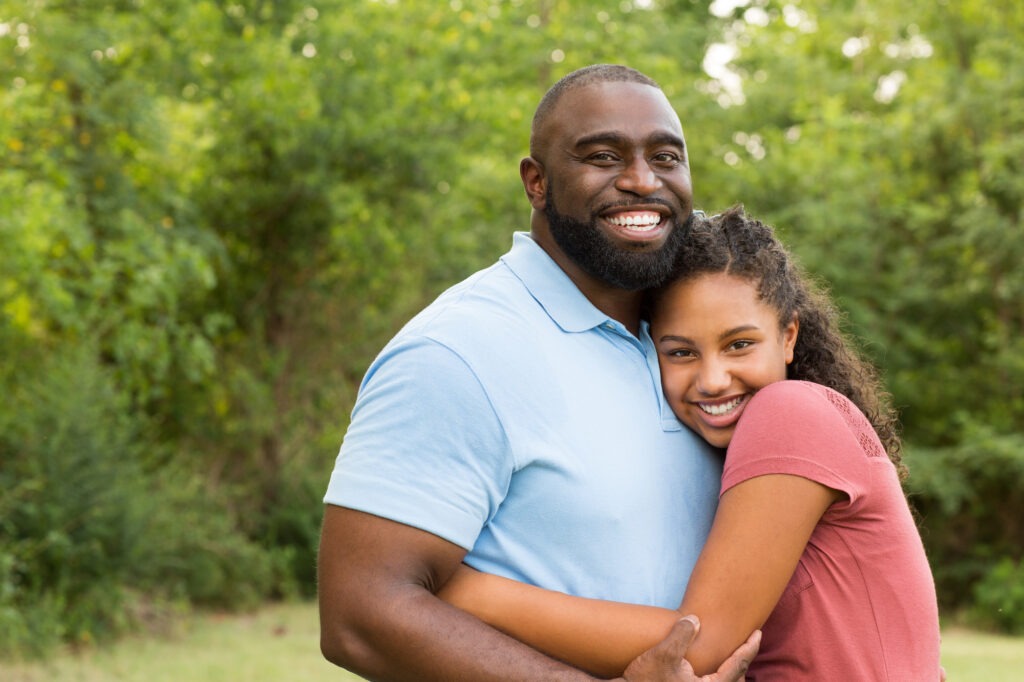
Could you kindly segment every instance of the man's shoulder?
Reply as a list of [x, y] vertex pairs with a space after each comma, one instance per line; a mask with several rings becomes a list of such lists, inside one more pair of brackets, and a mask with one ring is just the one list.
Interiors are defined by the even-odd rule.
[[431, 338], [445, 344], [478, 343], [483, 339], [516, 337], [534, 332], [544, 311], [520, 279], [501, 261], [454, 285], [442, 293], [407, 323], [395, 338], [414, 336]]

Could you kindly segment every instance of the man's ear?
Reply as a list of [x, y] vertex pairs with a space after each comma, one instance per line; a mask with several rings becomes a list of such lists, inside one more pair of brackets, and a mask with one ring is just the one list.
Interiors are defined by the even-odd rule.
[[542, 164], [531, 156], [521, 159], [520, 166], [520, 173], [525, 191], [532, 208], [538, 211], [544, 211], [546, 204], [546, 192], [547, 186], [545, 173]]

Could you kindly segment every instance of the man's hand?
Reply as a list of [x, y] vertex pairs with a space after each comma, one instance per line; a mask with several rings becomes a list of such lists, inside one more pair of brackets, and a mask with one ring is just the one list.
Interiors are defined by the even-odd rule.
[[738, 682], [742, 680], [746, 671], [756, 655], [760, 644], [761, 632], [756, 630], [713, 674], [698, 677], [689, 663], [684, 657], [689, 646], [699, 631], [700, 625], [696, 616], [688, 615], [677, 622], [667, 637], [663, 641], [634, 660], [626, 670], [620, 679], [626, 682]]

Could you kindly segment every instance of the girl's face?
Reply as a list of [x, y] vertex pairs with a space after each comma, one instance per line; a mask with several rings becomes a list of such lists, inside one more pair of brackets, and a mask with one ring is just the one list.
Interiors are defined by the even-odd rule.
[[786, 378], [786, 366], [791, 362], [799, 325], [795, 319], [780, 330], [777, 311], [760, 299], [754, 283], [725, 273], [714, 273], [672, 285], [664, 292], [654, 311], [650, 329], [658, 352], [664, 393], [677, 417], [711, 444], [720, 448], [728, 447], [739, 418], [752, 395], [766, 385]]

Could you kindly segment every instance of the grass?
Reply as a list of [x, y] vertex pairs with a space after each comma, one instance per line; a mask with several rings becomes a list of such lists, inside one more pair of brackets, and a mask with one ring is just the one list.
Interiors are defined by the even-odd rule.
[[355, 682], [362, 679], [337, 668], [322, 658], [319, 649], [319, 629], [315, 604], [301, 603], [270, 606], [248, 615], [208, 614], [191, 618], [180, 625], [175, 632], [165, 637], [129, 637], [109, 647], [96, 648], [77, 653], [64, 652], [43, 663], [0, 663], [0, 679], [4, 682], [115, 682], [317, 682], [321, 680], [336, 682]]
[[[240, 679], [249, 682], [357, 682], [360, 678], [340, 670], [322, 659], [318, 646], [318, 624], [315, 604], [301, 603], [270, 606], [251, 615], [231, 616], [209, 614], [189, 619], [174, 633], [163, 638], [129, 637], [110, 647], [92, 649], [76, 653], [63, 652], [42, 663], [0, 662], [0, 680], [7, 682], [159, 682], [233, 682]], [[1024, 639], [986, 634], [952, 627], [943, 632], [943, 662], [950, 682], [1015, 682], [1022, 679], [1024, 667]]]
[[956, 628], [943, 630], [942, 643], [942, 661], [947, 673], [947, 679], [951, 682], [1013, 682], [1024, 678], [1024, 637], [1014, 637], [995, 635]]

